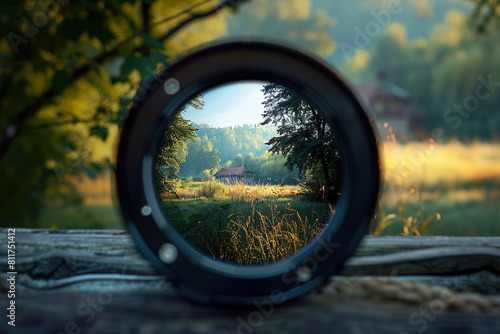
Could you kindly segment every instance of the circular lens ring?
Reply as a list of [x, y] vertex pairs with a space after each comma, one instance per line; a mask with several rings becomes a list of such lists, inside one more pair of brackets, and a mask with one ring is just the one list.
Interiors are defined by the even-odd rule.
[[[256, 303], [281, 303], [304, 294], [338, 272], [364, 236], [375, 211], [381, 186], [378, 138], [369, 115], [346, 83], [329, 67], [319, 60], [295, 49], [269, 42], [245, 41], [222, 43], [202, 48], [182, 58], [140, 86], [122, 130], [118, 151], [116, 176], [119, 202], [128, 229], [139, 249], [158, 271], [166, 275], [181, 294], [198, 302], [249, 305]], [[197, 94], [223, 84], [245, 80], [272, 82], [285, 86], [297, 92], [320, 112], [335, 133], [342, 164], [341, 195], [332, 221], [325, 230], [302, 250], [286, 259], [270, 264], [245, 266], [222, 262], [206, 256], [188, 244], [168, 221], [155, 190], [153, 179], [153, 168], [156, 152], [165, 128], [178, 110]]]

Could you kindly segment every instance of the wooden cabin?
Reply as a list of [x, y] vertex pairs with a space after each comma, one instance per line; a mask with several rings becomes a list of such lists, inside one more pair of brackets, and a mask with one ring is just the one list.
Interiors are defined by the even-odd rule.
[[379, 125], [380, 134], [384, 139], [394, 133], [396, 137], [404, 139], [421, 139], [425, 138], [425, 132], [423, 124], [424, 118], [424, 113], [417, 105], [409, 92], [387, 81], [385, 75], [382, 71], [378, 76], [377, 82], [364, 83], [358, 86], [358, 90], [365, 101], [371, 108], [375, 117], [376, 121]]
[[229, 184], [233, 184], [237, 182], [240, 182], [249, 184], [254, 183], [255, 177], [255, 173], [245, 166], [243, 167], [224, 167], [219, 170], [214, 176], [219, 183]]

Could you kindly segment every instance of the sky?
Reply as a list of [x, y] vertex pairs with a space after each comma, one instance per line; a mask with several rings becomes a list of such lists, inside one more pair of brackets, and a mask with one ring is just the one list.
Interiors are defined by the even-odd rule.
[[265, 82], [255, 81], [243, 81], [241, 82], [225, 84], [203, 92], [204, 96], [202, 99], [205, 103], [203, 109], [199, 110], [189, 107], [186, 110], [183, 114], [184, 118], [192, 121], [198, 124], [203, 123], [215, 127], [225, 127], [249, 124], [256, 124], [263, 121], [262, 113], [264, 112], [264, 108], [262, 104], [264, 100], [264, 96], [261, 90]]

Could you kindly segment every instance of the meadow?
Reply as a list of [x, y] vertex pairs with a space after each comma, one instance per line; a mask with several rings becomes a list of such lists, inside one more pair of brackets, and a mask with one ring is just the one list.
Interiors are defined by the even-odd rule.
[[[383, 148], [384, 154], [384, 186], [376, 222], [368, 233], [379, 235], [396, 235], [400, 234], [415, 235], [459, 235], [470, 236], [493, 235], [500, 236], [500, 143], [474, 142], [467, 144], [456, 141], [443, 144], [438, 144], [429, 142], [385, 143]], [[51, 228], [123, 228], [120, 216], [109, 195], [104, 197], [102, 189], [111, 189], [110, 182], [111, 177], [82, 181], [80, 187], [86, 206], [81, 210], [69, 207], [50, 207], [45, 210], [36, 227]], [[293, 213], [284, 206], [285, 198], [297, 197], [298, 187], [285, 186], [280, 200], [275, 199], [280, 212]], [[220, 206], [231, 204], [219, 210], [220, 216], [225, 218], [235, 211], [238, 201], [229, 194], [227, 198], [220, 202]], [[201, 183], [193, 183], [188, 189], [179, 189], [179, 194], [187, 198], [194, 195]], [[183, 202], [184, 212], [190, 212], [185, 208], [197, 200], [193, 197]], [[198, 199], [206, 205], [217, 205], [205, 199]], [[258, 206], [263, 203], [256, 202], [258, 212], [265, 212], [264, 208]], [[299, 212], [298, 201], [294, 201], [295, 209]], [[310, 212], [304, 216], [310, 217]], [[96, 194], [95, 189], [100, 189]]]
[[222, 184], [216, 181], [196, 182], [184, 188], [177, 189], [176, 194], [166, 193], [161, 195], [163, 207], [167, 216], [178, 232], [194, 246], [206, 254], [218, 259], [235, 263], [260, 264], [278, 261], [298, 252], [321, 232], [334, 211], [333, 206], [323, 201], [313, 199], [301, 194], [300, 186], [292, 185], [274, 185], [237, 183], [233, 184]]
[[372, 226], [372, 234], [402, 235], [465, 235], [469, 236], [492, 235], [500, 235], [500, 144], [496, 143], [473, 142], [468, 144], [455, 141], [444, 144], [438, 144], [431, 141], [401, 144], [394, 142], [384, 143], [384, 184], [378, 215], [378, 227]]

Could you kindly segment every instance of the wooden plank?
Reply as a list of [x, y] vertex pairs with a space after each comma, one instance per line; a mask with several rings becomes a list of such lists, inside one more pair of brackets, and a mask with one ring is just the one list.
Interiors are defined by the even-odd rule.
[[[500, 238], [490, 237], [471, 238], [451, 237], [366, 237], [354, 256], [348, 261], [341, 275], [334, 277], [322, 287], [294, 302], [267, 310], [258, 307], [242, 308], [207, 307], [193, 304], [178, 297], [165, 277], [158, 274], [138, 252], [130, 236], [125, 231], [105, 230], [44, 230], [16, 229], [17, 309], [17, 328], [9, 327], [5, 321], [0, 322], [0, 333], [144, 333], [302, 333], [306, 332], [325, 333], [337, 332], [370, 333], [439, 333], [447, 332], [466, 333], [495, 333], [500, 331], [500, 281], [499, 277]], [[6, 230], [0, 230], [0, 252], [6, 253]], [[0, 262], [0, 271], [6, 272], [5, 262]], [[470, 290], [481, 291], [490, 295], [469, 292]], [[389, 276], [373, 277], [382, 273]], [[434, 305], [443, 305], [439, 310]]]
[[170, 295], [146, 292], [133, 294], [129, 292], [112, 293], [104, 292], [83, 292], [63, 293], [52, 292], [18, 296], [16, 300], [18, 308], [15, 328], [8, 326], [5, 321], [0, 321], [0, 333], [50, 333], [110, 334], [137, 333], [141, 334], [162, 333], [249, 333], [277, 334], [286, 333], [381, 333], [388, 334], [415, 333], [461, 333], [488, 334], [497, 333], [500, 328], [500, 317], [493, 314], [444, 312], [424, 310], [401, 303], [390, 303], [372, 300], [336, 298], [323, 294], [313, 293], [293, 303], [265, 308], [206, 307], [194, 304]]
[[[36, 229], [16, 229], [16, 267], [19, 287], [29, 290], [58, 289], [69, 290], [93, 290], [111, 286], [120, 280], [131, 290], [161, 291], [170, 287], [163, 276], [159, 275], [139, 252], [130, 236], [123, 230], [58, 230]], [[372, 237], [366, 236], [354, 256], [346, 262], [340, 276], [395, 276], [404, 279], [423, 279], [430, 283], [451, 286], [460, 291], [470, 289], [485, 293], [500, 293], [500, 237]], [[7, 253], [6, 230], [0, 230], [0, 252]], [[0, 271], [7, 272], [7, 264], [4, 262], [0, 262]]]

